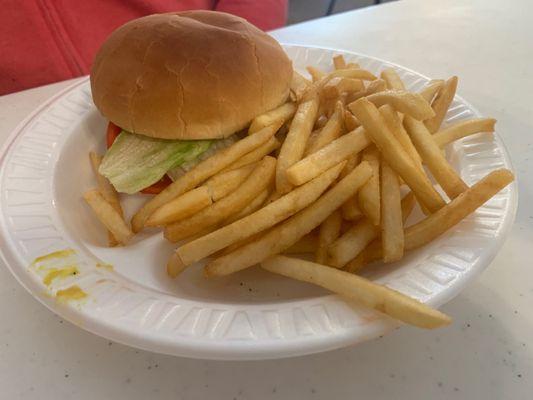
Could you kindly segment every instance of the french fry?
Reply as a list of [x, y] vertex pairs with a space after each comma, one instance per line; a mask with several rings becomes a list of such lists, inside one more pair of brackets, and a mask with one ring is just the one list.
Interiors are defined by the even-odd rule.
[[383, 159], [381, 166], [381, 232], [384, 262], [392, 262], [397, 261], [403, 257], [404, 241], [404, 234], [402, 218], [400, 187], [398, 176]]
[[343, 164], [339, 164], [305, 185], [299, 187], [282, 197], [266, 205], [259, 210], [242, 219], [238, 220], [207, 235], [186, 244], [177, 249], [177, 253], [185, 265], [189, 265], [222, 249], [268, 229], [313, 203], [335, 180], [343, 167]]
[[355, 117], [349, 110], [345, 110], [344, 113], [344, 123], [345, 127], [348, 132], [354, 130], [360, 126], [359, 122]]
[[275, 137], [271, 137], [267, 142], [241, 157], [230, 165], [220, 171], [219, 174], [228, 171], [234, 170], [252, 164], [261, 160], [267, 155], [271, 154], [275, 150], [279, 148], [281, 144]]
[[343, 128], [343, 119], [344, 109], [342, 104], [339, 100], [336, 105], [334, 112], [324, 127], [315, 135], [309, 138], [305, 152], [305, 156], [314, 153], [324, 147], [331, 142], [336, 139], [341, 135]]
[[[355, 221], [363, 216], [358, 204], [358, 198], [357, 194], [346, 201], [341, 207], [341, 213], [344, 220], [349, 221]], [[348, 157], [347, 162], [343, 170], [340, 175], [341, 179], [353, 170], [360, 162], [360, 153], [355, 153]]]
[[319, 225], [335, 210], [359, 189], [370, 177], [372, 172], [370, 166], [363, 162], [348, 175], [334, 186], [311, 205], [272, 229], [255, 241], [247, 244], [226, 255], [212, 261], [205, 267], [205, 273], [207, 277], [227, 275], [249, 267], [273, 255], [278, 254], [291, 246]]
[[342, 69], [346, 68], [346, 63], [344, 58], [343, 55], [337, 55], [333, 57], [333, 60], [334, 68], [338, 70], [338, 69]]
[[252, 200], [249, 204], [236, 214], [235, 214], [228, 219], [224, 221], [224, 225], [228, 225], [249, 215], [260, 209], [265, 203], [271, 192], [267, 189], [265, 189]]
[[359, 207], [362, 212], [370, 221], [375, 226], [380, 226], [380, 184], [379, 186], [380, 178], [380, 157], [379, 152], [375, 146], [371, 146], [362, 151], [362, 161], [368, 162], [372, 169], [372, 176], [361, 188], [358, 193], [358, 199]]
[[351, 69], [361, 69], [361, 68], [360, 64], [353, 62], [351, 62], [346, 64], [346, 68]]
[[201, 186], [183, 194], [162, 206], [153, 213], [150, 216], [146, 222], [146, 226], [163, 226], [188, 217], [212, 204], [212, 197], [207, 186]]
[[363, 98], [354, 103], [352, 111], [364, 127], [366, 132], [372, 139], [380, 150], [384, 158], [388, 163], [402, 178], [407, 185], [412, 189], [419, 200], [433, 213], [445, 205], [444, 201], [432, 185], [427, 176], [420, 171], [398, 141], [395, 136], [391, 133], [379, 111], [371, 102]]
[[373, 240], [379, 235], [380, 229], [379, 227], [374, 225], [368, 218], [365, 218], [354, 225], [347, 231], [329, 246], [328, 251], [329, 256], [326, 264], [336, 268], [340, 268], [345, 265], [359, 253]]
[[392, 68], [387, 68], [382, 71], [380, 76], [386, 83], [388, 89], [395, 90], [405, 90], [405, 86], [397, 72]]
[[287, 193], [293, 187], [287, 178], [287, 169], [300, 160], [304, 154], [305, 148], [307, 142], [317, 116], [319, 102], [317, 94], [312, 99], [300, 104], [291, 124], [291, 126], [279, 153], [276, 171], [276, 190], [282, 194]]
[[369, 71], [363, 69], [349, 68], [332, 71], [318, 81], [314, 82], [308, 87], [306, 91], [303, 95], [302, 100], [306, 101], [310, 99], [315, 96], [315, 93], [319, 93], [326, 84], [331, 80], [335, 78], [339, 77], [363, 80], [368, 81], [372, 81], [378, 78]]
[[[512, 172], [506, 169], [499, 169], [490, 173], [459, 196], [454, 199], [444, 207], [417, 223], [405, 229], [404, 236], [405, 243], [404, 246], [405, 251], [416, 249], [432, 241], [454, 226], [482, 205], [514, 180]], [[350, 272], [357, 272], [367, 264], [382, 258], [382, 254], [381, 245], [378, 240], [370, 244], [366, 249], [347, 265], [346, 270]]]
[[194, 215], [188, 218], [166, 226], [164, 233], [166, 239], [172, 242], [176, 242], [187, 237], [189, 237], [221, 222], [242, 209], [248, 204], [260, 193], [271, 184], [274, 177], [276, 162], [274, 158], [267, 156], [260, 162], [256, 168], [240, 186], [237, 190]]
[[133, 233], [127, 225], [120, 214], [111, 204], [106, 201], [100, 192], [95, 188], [84, 193], [83, 197], [90, 207], [91, 207], [99, 221], [109, 230], [120, 244], [125, 244], [133, 237]]
[[209, 158], [201, 162], [194, 167], [170, 185], [160, 193], [144, 204], [141, 209], [137, 211], [132, 220], [132, 228], [134, 232], [140, 232], [149, 216], [158, 208], [184, 193], [192, 189], [210, 177], [214, 175], [246, 154], [265, 143], [273, 136], [280, 126], [276, 125], [270, 125], [262, 130], [239, 141], [229, 147], [219, 151]]
[[423, 122], [414, 119], [406, 115], [404, 120], [404, 124], [407, 130], [424, 162], [428, 167], [435, 179], [439, 183], [450, 199], [453, 199], [468, 189], [468, 187], [448, 162], [442, 153], [440, 149], [427, 129]]
[[[372, 94], [366, 97], [368, 101], [370, 101], [378, 107], [388, 104], [392, 106], [397, 111], [409, 115], [418, 120], [425, 120], [434, 116], [435, 114], [428, 102], [419, 94], [406, 91], [390, 90], [385, 91]], [[351, 109], [353, 103], [349, 103], [348, 108], [353, 112], [352, 107]]]
[[379, 285], [364, 278], [349, 273], [311, 262], [284, 256], [274, 256], [262, 262], [261, 267], [266, 270], [275, 273], [294, 279], [318, 285], [342, 296], [349, 300], [376, 310], [398, 320], [417, 327], [428, 329], [432, 329], [451, 324], [451, 318], [441, 312], [385, 286]]
[[286, 123], [293, 116], [296, 111], [296, 104], [291, 102], [287, 102], [277, 108], [259, 116], [254, 119], [250, 125], [248, 130], [248, 134], [252, 134], [259, 131], [269, 125], [282, 123], [281, 124]]
[[382, 92], [387, 90], [386, 83], [383, 79], [377, 79], [372, 81], [371, 81], [365, 89], [354, 93], [350, 93], [347, 98], [346, 103], [352, 103], [360, 98], [368, 96], [372, 94]]
[[332, 79], [323, 86], [321, 93], [322, 97], [326, 99], [337, 99], [343, 93], [351, 93], [359, 91], [364, 90], [364, 86], [361, 80], [348, 78], [337, 77], [337, 78]]
[[236, 169], [232, 169], [228, 171], [221, 171], [207, 180], [204, 185], [208, 190], [212, 201], [217, 201], [224, 197], [238, 188], [252, 172], [256, 168], [259, 161], [245, 165]]
[[[91, 151], [89, 154], [92, 167], [94, 173], [97, 180], [98, 188], [100, 192], [106, 201], [113, 206], [114, 209], [123, 217], [123, 211], [120, 202], [119, 197], [117, 192], [109, 180], [99, 173], [99, 169], [102, 159], [102, 157]], [[108, 243], [110, 247], [116, 246], [119, 242], [116, 239], [111, 232], [108, 232]]]
[[336, 210], [326, 218], [326, 220], [320, 225], [318, 241], [318, 245], [315, 252], [315, 262], [321, 264], [325, 264], [327, 260], [327, 251], [328, 247], [334, 240], [338, 238], [341, 230], [342, 218], [341, 212], [338, 210]]
[[315, 67], [311, 66], [307, 66], [306, 69], [311, 76], [312, 77], [312, 81], [315, 82], [319, 81], [321, 79], [326, 76], [326, 73], [322, 71]]
[[166, 268], [168, 276], [172, 278], [176, 278], [186, 267], [181, 261], [176, 253], [173, 253], [169, 259], [167, 263]]
[[308, 254], [314, 253], [317, 247], [318, 243], [318, 239], [317, 235], [311, 233], [304, 236], [297, 242], [290, 247], [284, 250], [282, 254], [301, 254], [310, 253]]
[[444, 84], [444, 80], [432, 80], [418, 93], [430, 104], [431, 104], [436, 94], [437, 94]]
[[315, 128], [318, 130], [314, 132], [316, 132], [322, 128], [326, 125], [329, 119], [328, 118], [326, 115], [320, 115], [317, 119], [315, 123]]
[[434, 133], [438, 131], [445, 117], [449, 107], [452, 102], [456, 92], [458, 81], [458, 79], [455, 75], [445, 82], [441, 89], [440, 89], [432, 103], [432, 107], [434, 111], [434, 116], [426, 120], [425, 124], [430, 133]]
[[437, 132], [433, 134], [433, 138], [439, 147], [442, 148], [453, 141], [481, 132], [494, 132], [496, 120], [492, 118], [482, 118], [478, 119], [474, 119], [466, 121], [462, 121], [452, 125], [445, 129]]
[[298, 102], [302, 99], [308, 88], [312, 83], [296, 71], [293, 71], [293, 74], [290, 86], [291, 99]]
[[291, 166], [287, 171], [287, 177], [290, 183], [294, 185], [300, 185], [314, 178], [333, 166], [346, 159], [351, 155], [362, 150], [371, 144], [371, 142], [365, 132], [364, 128], [360, 127], [357, 129], [338, 138], [318, 151], [308, 156]]

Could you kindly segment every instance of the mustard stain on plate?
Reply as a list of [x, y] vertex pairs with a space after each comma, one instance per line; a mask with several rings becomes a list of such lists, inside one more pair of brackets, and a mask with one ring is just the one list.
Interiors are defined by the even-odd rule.
[[47, 273], [44, 277], [42, 281], [46, 286], [50, 286], [53, 280], [58, 279], [63, 279], [72, 276], [76, 275], [80, 272], [76, 266], [72, 265], [73, 266], [69, 266], [62, 268], [50, 268]]
[[46, 261], [57, 259], [63, 259], [75, 254], [74, 250], [69, 248], [69, 249], [60, 250], [35, 258], [31, 265], [33, 265]]
[[81, 289], [78, 285], [73, 285], [65, 289], [58, 290], [56, 293], [56, 297], [58, 301], [63, 302], [67, 302], [73, 300], [77, 301], [85, 298], [89, 295]]
[[100, 268], [105, 269], [109, 271], [113, 271], [114, 269], [113, 265], [105, 263], [101, 263], [99, 261], [96, 265], [97, 268]]

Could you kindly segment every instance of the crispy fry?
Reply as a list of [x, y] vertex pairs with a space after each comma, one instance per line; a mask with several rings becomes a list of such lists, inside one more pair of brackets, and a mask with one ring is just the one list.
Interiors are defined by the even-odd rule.
[[106, 201], [100, 192], [95, 188], [84, 193], [84, 198], [85, 200], [93, 210], [98, 219], [113, 235], [120, 244], [125, 244], [133, 237], [133, 233], [127, 225], [120, 214], [111, 204]]
[[176, 250], [185, 265], [189, 265], [226, 247], [243, 240], [267, 229], [293, 215], [315, 201], [332, 183], [338, 176], [344, 164], [339, 164], [305, 185], [301, 186], [250, 215], [194, 241], [187, 243]]
[[304, 153], [306, 144], [314, 124], [317, 114], [319, 102], [318, 97], [315, 95], [312, 99], [300, 104], [292, 122], [290, 129], [281, 148], [279, 153], [276, 171], [276, 190], [282, 194], [287, 193], [293, 187], [287, 178], [287, 169], [300, 160]]
[[[99, 167], [102, 161], [102, 157], [91, 151], [89, 154], [92, 167], [94, 173], [97, 180], [99, 190], [101, 194], [108, 203], [112, 205], [115, 210], [123, 217], [123, 211], [120, 202], [119, 197], [117, 192], [109, 180], [99, 173]], [[108, 243], [110, 247], [116, 246], [119, 242], [116, 239], [111, 232], [108, 232]]]
[[255, 241], [247, 244], [228, 254], [214, 260], [207, 265], [205, 271], [206, 276], [214, 276], [227, 275], [249, 267], [271, 256], [279, 253], [293, 245], [302, 237], [319, 225], [336, 209], [359, 189], [370, 177], [372, 172], [370, 166], [363, 162], [348, 175], [308, 207], [272, 229]]
[[362, 151], [362, 160], [368, 162], [372, 169], [372, 176], [361, 188], [358, 193], [358, 201], [359, 207], [362, 212], [370, 221], [373, 225], [378, 226], [380, 225], [380, 184], [379, 186], [380, 178], [379, 179], [380, 171], [380, 157], [379, 152], [375, 146], [371, 146]]
[[395, 69], [391, 68], [387, 68], [382, 71], [380, 76], [386, 83], [388, 89], [395, 90], [406, 90], [405, 86], [402, 81]]
[[318, 242], [315, 253], [315, 261], [320, 264], [325, 264], [327, 260], [327, 250], [329, 245], [337, 239], [339, 235], [341, 230], [342, 220], [342, 216], [340, 210], [336, 210], [326, 218], [326, 219], [320, 226]]
[[[465, 218], [514, 180], [512, 172], [506, 169], [499, 169], [490, 173], [459, 196], [454, 199], [443, 208], [419, 222], [407, 228], [404, 233], [405, 243], [405, 250], [412, 250], [420, 247], [432, 241]], [[356, 272], [369, 263], [378, 260], [382, 258], [381, 244], [377, 241], [370, 244], [362, 253], [348, 264], [346, 269], [350, 272]]]
[[333, 62], [335, 70], [336, 69], [342, 69], [346, 68], [346, 63], [344, 58], [343, 55], [337, 55], [333, 57]]
[[324, 147], [331, 142], [336, 139], [341, 135], [343, 128], [343, 119], [344, 109], [341, 102], [337, 102], [334, 112], [324, 127], [308, 140], [307, 146], [305, 152], [305, 156], [314, 153]]
[[370, 136], [382, 153], [384, 158], [389, 164], [402, 178], [406, 183], [415, 193], [418, 199], [432, 212], [436, 211], [444, 206], [444, 201], [432, 185], [428, 178], [417, 168], [412, 160], [392, 133], [391, 133], [379, 111], [371, 102], [366, 99], [362, 98], [355, 103], [352, 111], [363, 125], [368, 135]]
[[360, 125], [359, 121], [355, 117], [349, 110], [345, 110], [344, 113], [344, 124], [347, 131], [349, 132], [359, 127]]
[[432, 329], [447, 325], [451, 322], [450, 317], [418, 301], [406, 296], [401, 293], [381, 285], [376, 284], [364, 278], [345, 272], [307, 261], [281, 256], [274, 256], [262, 262], [261, 266], [268, 271], [302, 281], [318, 285], [334, 292], [346, 298], [381, 312], [401, 321], [421, 328]]
[[234, 170], [257, 162], [264, 158], [267, 155], [271, 154], [275, 150], [279, 148], [281, 144], [275, 137], [271, 137], [267, 142], [251, 151], [240, 158], [230, 165], [220, 171], [219, 174], [228, 171]]
[[297, 254], [314, 253], [318, 245], [318, 239], [317, 235], [311, 233], [304, 236], [297, 242], [290, 247], [283, 251], [283, 254]]
[[348, 78], [337, 77], [337, 78], [332, 79], [324, 85], [322, 89], [321, 94], [325, 99], [337, 99], [343, 93], [351, 93], [359, 91], [364, 90], [364, 86], [361, 80]]
[[314, 132], [318, 133], [317, 132], [317, 131], [324, 127], [327, 123], [329, 119], [328, 118], [326, 115], [320, 115], [317, 119], [315, 123], [315, 128], [318, 130]]
[[381, 166], [381, 210], [382, 214], [381, 219], [382, 228], [381, 232], [383, 252], [383, 258], [385, 262], [393, 262], [403, 258], [404, 240], [404, 234], [402, 218], [400, 187], [398, 176], [383, 159]]
[[293, 71], [293, 74], [290, 87], [291, 99], [298, 102], [302, 99], [309, 86], [311, 85], [311, 82], [296, 71]]
[[212, 204], [212, 197], [207, 186], [202, 186], [185, 193], [159, 208], [150, 216], [146, 222], [146, 226], [163, 226], [188, 217]]
[[296, 103], [288, 102], [275, 109], [261, 115], [255, 118], [252, 122], [248, 130], [248, 135], [259, 131], [265, 127], [272, 124], [283, 124], [290, 120], [293, 116], [296, 111]]
[[373, 240], [379, 235], [380, 228], [374, 225], [368, 218], [365, 218], [354, 225], [334, 242], [329, 246], [328, 251], [329, 256], [326, 264], [339, 269], [345, 265], [359, 253]]
[[245, 165], [239, 168], [226, 171], [222, 171], [215, 175], [205, 182], [204, 186], [207, 186], [212, 201], [217, 201], [224, 197], [238, 188], [252, 172], [256, 168], [259, 161]]
[[170, 185], [160, 193], [144, 204], [142, 208], [135, 214], [132, 220], [132, 227], [134, 232], [140, 232], [149, 216], [158, 208], [184, 193], [192, 189], [205, 180], [214, 175], [246, 154], [265, 143], [273, 136], [280, 126], [276, 125], [270, 125], [262, 130], [239, 141], [229, 147], [219, 151], [214, 155], [198, 164]]
[[290, 182], [295, 185], [300, 185], [314, 178], [328, 169], [349, 157], [349, 156], [362, 150], [371, 144], [363, 128], [360, 127], [355, 130], [340, 137], [318, 151], [306, 157], [295, 164], [287, 170], [287, 176]]
[[432, 80], [427, 83], [427, 85], [418, 93], [430, 104], [431, 104], [436, 94], [437, 94], [444, 84], [444, 80]]
[[166, 226], [164, 234], [166, 239], [170, 241], [175, 242], [200, 232], [223, 221], [243, 208], [248, 204], [260, 193], [271, 184], [275, 171], [276, 161], [274, 158], [267, 156], [260, 162], [256, 168], [240, 186], [237, 190], [187, 219], [182, 220]]
[[173, 253], [169, 259], [167, 263], [166, 268], [168, 276], [172, 278], [176, 278], [186, 267], [181, 261], [176, 253]]
[[367, 96], [385, 91], [386, 91], [386, 82], [382, 79], [376, 79], [368, 84], [368, 85], [365, 92], [365, 96]]
[[434, 116], [426, 120], [425, 124], [430, 133], [434, 133], [438, 131], [445, 117], [449, 107], [452, 102], [456, 92], [458, 82], [458, 78], [454, 76], [447, 80], [439, 91], [432, 103], [432, 107], [434, 111]]
[[306, 69], [311, 76], [312, 77], [312, 81], [315, 82], [319, 81], [321, 79], [326, 76], [326, 73], [322, 71], [315, 67], [311, 66], [307, 66]]
[[[356, 194], [347, 200], [341, 207], [341, 211], [343, 219], [350, 221], [355, 221], [363, 216], [358, 204], [358, 195]], [[355, 153], [348, 157], [347, 162], [343, 170], [340, 175], [340, 179], [341, 179], [353, 170], [360, 162], [360, 158], [361, 153]]]
[[370, 81], [377, 79], [373, 74], [366, 70], [362, 69], [347, 68], [345, 69], [335, 70], [329, 73], [321, 79], [319, 81], [313, 82], [313, 84], [308, 87], [302, 98], [304, 100], [308, 100], [315, 96], [315, 92], [316, 93], [320, 92], [324, 85], [325, 85], [331, 80], [335, 78], [340, 77]]
[[492, 118], [481, 118], [479, 119], [474, 119], [466, 121], [462, 121], [448, 127], [433, 134], [433, 137], [438, 146], [441, 148], [454, 141], [465, 137], [471, 135], [482, 132], [494, 132], [494, 128], [496, 120]]
[[[409, 115], [418, 120], [425, 120], [434, 116], [435, 114], [428, 102], [419, 94], [406, 91], [390, 90], [372, 94], [366, 98], [378, 107], [389, 103], [393, 108], [399, 112]], [[353, 103], [349, 103], [348, 107], [353, 112], [352, 107], [351, 109]]]

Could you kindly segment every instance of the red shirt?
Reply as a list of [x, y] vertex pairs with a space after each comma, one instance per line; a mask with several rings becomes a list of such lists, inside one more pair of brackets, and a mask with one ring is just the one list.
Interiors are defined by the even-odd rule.
[[148, 14], [195, 9], [213, 9], [230, 13], [243, 17], [263, 30], [273, 29], [284, 25], [287, 13], [287, 0], [99, 0], [74, 1], [70, 0], [3, 0], [0, 13], [0, 95], [75, 77], [88, 74], [95, 54], [101, 44], [113, 30], [128, 21]]

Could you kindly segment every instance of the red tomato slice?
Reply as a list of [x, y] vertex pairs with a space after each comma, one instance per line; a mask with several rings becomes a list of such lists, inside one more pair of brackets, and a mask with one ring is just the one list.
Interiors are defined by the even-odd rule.
[[[161, 180], [146, 188], [141, 191], [141, 193], [146, 194], [158, 194], [164, 189], [172, 183], [172, 181], [166, 174]], [[107, 129], [106, 136], [106, 140], [107, 148], [110, 148], [113, 143], [121, 132], [122, 130], [120, 127], [111, 122], [109, 122]]]

